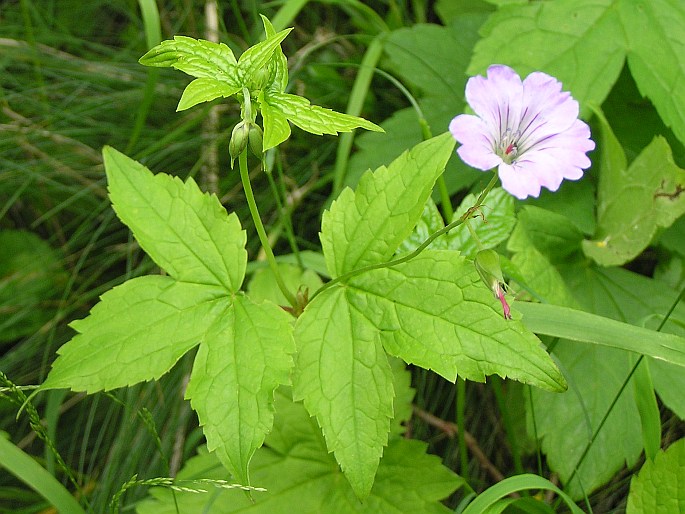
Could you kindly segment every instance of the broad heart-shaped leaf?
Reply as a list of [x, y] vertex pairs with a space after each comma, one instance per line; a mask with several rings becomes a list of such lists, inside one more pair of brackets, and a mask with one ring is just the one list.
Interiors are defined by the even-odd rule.
[[333, 451], [338, 462], [356, 494], [361, 498], [366, 497], [371, 490], [379, 461], [388, 438], [393, 410], [393, 389], [391, 369], [378, 337], [378, 332], [359, 310], [349, 303], [344, 288], [335, 287], [323, 293], [309, 304], [296, 323], [295, 334], [297, 349], [293, 396], [297, 400], [303, 400], [309, 413], [316, 416], [324, 434], [329, 451]]
[[669, 145], [662, 137], [655, 138], [630, 165], [626, 166], [626, 158], [608, 123], [601, 115], [603, 144], [601, 176], [598, 193], [597, 230], [593, 241], [583, 241], [583, 251], [601, 265], [621, 265], [639, 255], [651, 241], [658, 227], [668, 227], [685, 212], [685, 171], [674, 164]]
[[207, 78], [217, 80], [225, 84], [229, 87], [237, 88], [241, 87], [237, 72], [237, 62], [231, 49], [225, 44], [202, 40], [198, 40], [184, 36], [174, 36], [174, 40], [166, 40], [151, 49], [139, 59], [140, 63], [147, 66], [162, 67], [172, 67], [197, 78]]
[[250, 514], [375, 514], [383, 513], [402, 514], [447, 514], [451, 511], [438, 502], [463, 484], [462, 480], [441, 464], [438, 458], [425, 452], [426, 446], [423, 442], [398, 438], [391, 441], [380, 464], [376, 481], [370, 494], [363, 502], [359, 501], [328, 453], [320, 432], [301, 404], [292, 402], [277, 390], [276, 397], [276, 416], [272, 433], [268, 435], [264, 446], [257, 451], [251, 464], [253, 483], [266, 488], [266, 492], [252, 492], [253, 504], [243, 491], [219, 489], [194, 480], [208, 479], [223, 480], [227, 478], [215, 455], [201, 451], [199, 455], [189, 460], [178, 474], [178, 485], [210, 490], [208, 494], [173, 492], [166, 488], [152, 488], [149, 497], [137, 506], [137, 514], [165, 514], [205, 512], [221, 513], [244, 512]]
[[182, 355], [202, 341], [208, 328], [229, 302], [225, 290], [217, 286], [179, 282], [164, 276], [147, 276], [133, 279], [105, 293], [87, 318], [72, 322], [70, 326], [80, 333], [59, 349], [57, 358], [48, 377], [41, 387], [45, 389], [64, 388], [91, 393], [100, 390], [109, 390], [160, 377], [172, 367]]
[[[477, 43], [468, 71], [470, 75], [481, 74], [493, 63], [509, 64], [524, 76], [533, 71], [543, 71], [559, 79], [583, 107], [590, 104], [601, 105], [620, 73], [625, 59], [625, 33], [615, 5], [622, 0], [556, 0], [552, 2], [540, 2], [503, 6], [491, 16], [481, 30], [483, 38]], [[640, 31], [650, 30], [643, 26]]]
[[118, 217], [130, 228], [140, 245], [156, 263], [174, 278], [181, 281], [220, 286], [231, 292], [238, 291], [243, 281], [247, 258], [247, 254], [244, 248], [246, 237], [235, 214], [228, 215], [215, 196], [202, 193], [191, 177], [185, 182], [165, 174], [154, 175], [142, 165], [110, 147], [105, 147], [103, 153], [110, 197]]
[[653, 0], [644, 3], [622, 0], [620, 4], [621, 19], [625, 28], [624, 34], [628, 44], [628, 64], [641, 93], [651, 99], [662, 119], [673, 131], [681, 142], [685, 143], [685, 84], [683, 80], [685, 73], [685, 33], [682, 28], [685, 24], [685, 5], [679, 0]]
[[363, 176], [354, 192], [347, 187], [324, 215], [322, 223], [321, 240], [329, 272], [334, 277], [364, 266], [387, 261], [409, 235], [420, 216], [434, 184], [452, 153], [455, 143], [449, 132], [419, 144], [393, 161], [388, 168], [381, 167], [374, 173], [368, 173]]
[[229, 85], [219, 80], [212, 78], [203, 77], [195, 79], [186, 87], [178, 104], [177, 111], [182, 111], [201, 103], [210, 101], [219, 97], [228, 98], [240, 90], [240, 86]]
[[626, 514], [668, 514], [682, 512], [685, 507], [685, 439], [679, 439], [665, 451], [660, 451], [653, 461], [646, 461], [639, 473], [632, 478], [628, 498]]
[[263, 97], [271, 109], [278, 111], [297, 127], [308, 132], [319, 135], [326, 134], [336, 135], [340, 132], [349, 132], [357, 128], [362, 128], [373, 131], [382, 132], [382, 128], [371, 122], [359, 117], [333, 111], [329, 109], [313, 105], [306, 99], [302, 97], [276, 91], [272, 91]]
[[209, 330], [199, 348], [186, 394], [198, 416], [207, 440], [209, 450], [215, 450], [227, 469], [243, 484], [249, 484], [248, 464], [256, 449], [260, 447], [273, 422], [273, 392], [278, 385], [288, 383], [292, 362], [291, 355], [294, 351], [291, 317], [279, 307], [269, 302], [256, 304], [242, 294], [234, 296], [231, 304], [226, 303], [223, 311]]

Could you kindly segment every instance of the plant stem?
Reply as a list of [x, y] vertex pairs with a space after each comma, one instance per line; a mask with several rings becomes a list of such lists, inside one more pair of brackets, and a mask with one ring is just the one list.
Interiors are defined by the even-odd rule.
[[334, 285], [339, 282], [348, 280], [355, 276], [372, 270], [391, 267], [404, 263], [416, 257], [431, 244], [434, 240], [458, 226], [462, 224], [473, 215], [474, 212], [478, 210], [489, 193], [496, 184], [499, 176], [495, 173], [493, 177], [486, 187], [481, 193], [473, 206], [468, 209], [460, 218], [450, 223], [446, 226], [430, 235], [424, 242], [411, 253], [390, 261], [370, 265], [350, 271], [331, 280], [318, 289], [310, 299], [310, 302], [317, 296]]
[[252, 218], [269, 265], [273, 273], [279, 288], [292, 307], [296, 307], [296, 299], [286, 286], [280, 273], [272, 250], [269, 243], [267, 235], [261, 220], [249, 179], [249, 175], [247, 165], [247, 147], [239, 154], [239, 167], [241, 180]]

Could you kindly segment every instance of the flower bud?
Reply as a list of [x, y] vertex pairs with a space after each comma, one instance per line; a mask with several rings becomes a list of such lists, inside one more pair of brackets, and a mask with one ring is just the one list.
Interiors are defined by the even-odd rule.
[[250, 151], [258, 158], [262, 158], [263, 152], [263, 133], [261, 127], [254, 123], [251, 123], [249, 128], [248, 139], [248, 143]]
[[274, 77], [274, 71], [273, 67], [270, 62], [263, 66], [259, 69], [255, 71], [251, 78], [251, 89], [256, 90], [260, 90], [265, 88], [270, 85], [273, 81]]
[[248, 145], [249, 135], [250, 128], [247, 121], [243, 120], [234, 127], [229, 144], [229, 151], [231, 158], [231, 168], [233, 168], [234, 161]]
[[504, 296], [504, 280], [500, 266], [499, 255], [494, 250], [489, 249], [479, 251], [476, 256], [474, 262], [477, 271], [482, 281], [485, 283], [502, 305], [505, 320], [511, 318], [510, 308]]

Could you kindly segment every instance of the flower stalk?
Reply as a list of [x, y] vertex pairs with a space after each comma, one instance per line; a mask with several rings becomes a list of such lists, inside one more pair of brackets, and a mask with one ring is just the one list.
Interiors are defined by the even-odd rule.
[[247, 148], [244, 148], [239, 155], [239, 168], [241, 180], [245, 194], [252, 219], [262, 246], [265, 252], [268, 263], [273, 273], [278, 286], [280, 290], [293, 308], [297, 308], [297, 301], [285, 284], [281, 275], [273, 252], [269, 243], [267, 234], [263, 225], [261, 219], [251, 186], [247, 164]]

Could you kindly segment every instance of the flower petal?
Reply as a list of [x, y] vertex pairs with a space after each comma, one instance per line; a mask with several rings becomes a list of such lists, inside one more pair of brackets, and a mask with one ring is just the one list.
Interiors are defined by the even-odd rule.
[[494, 137], [499, 138], [507, 128], [518, 125], [520, 120], [523, 97], [523, 86], [520, 78], [509, 66], [499, 65], [493, 65], [487, 69], [487, 78], [476, 76], [469, 79], [466, 86], [466, 97], [467, 101], [477, 115], [482, 118], [492, 132]]
[[494, 153], [493, 148], [494, 143], [485, 123], [478, 117], [470, 115], [459, 115], [453, 119], [450, 124], [449, 129], [455, 139], [462, 144], [457, 151], [463, 161], [467, 164], [481, 170], [488, 170], [494, 168], [502, 162], [501, 158]]
[[500, 180], [503, 188], [511, 194], [520, 199], [524, 199], [530, 196], [539, 197], [541, 187], [535, 176], [527, 172], [526, 169], [516, 164], [509, 165], [505, 163], [501, 163], [498, 169]]

